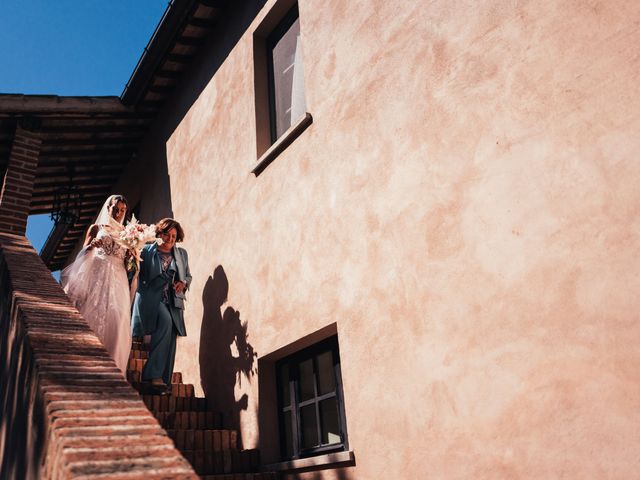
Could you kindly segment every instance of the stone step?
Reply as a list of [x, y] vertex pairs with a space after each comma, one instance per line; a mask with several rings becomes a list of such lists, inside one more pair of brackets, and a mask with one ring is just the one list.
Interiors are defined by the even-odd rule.
[[196, 472], [200, 475], [227, 474], [234, 474], [241, 473], [246, 475], [259, 470], [260, 465], [259, 454], [258, 450], [228, 450], [217, 452], [194, 451], [190, 450], [184, 450], [180, 453], [189, 461]]
[[147, 359], [134, 358], [129, 360], [128, 364], [127, 371], [138, 372], [142, 372], [142, 371]]
[[113, 388], [127, 389], [129, 388], [122, 375], [112, 374], [83, 375], [61, 374], [53, 375], [42, 375], [41, 385], [45, 387], [81, 387], [87, 389], [92, 388], [100, 390], [105, 390]]
[[[182, 376], [180, 372], [173, 373], [169, 395], [145, 394], [148, 384], [140, 382], [142, 370], [148, 358], [147, 346], [134, 340], [127, 373], [127, 379], [133, 387], [144, 393], [142, 397], [146, 406], [153, 414], [175, 446], [192, 466], [200, 478], [212, 480], [277, 480], [277, 475], [272, 472], [257, 472], [260, 468], [260, 457], [258, 449], [238, 450], [238, 431], [223, 428], [224, 418], [221, 413], [210, 411], [210, 405], [206, 398], [195, 397], [194, 385], [182, 383]], [[117, 460], [124, 449], [115, 448], [111, 451], [105, 452], [108, 460]], [[91, 418], [89, 421], [93, 429], [103, 427], [103, 420]], [[86, 460], [82, 452], [75, 452], [79, 461]], [[162, 456], [163, 449], [159, 448], [154, 457]]]
[[[141, 376], [142, 371], [148, 359], [146, 358], [130, 358], [128, 363], [127, 370], [127, 381], [132, 382], [140, 382], [142, 377]], [[181, 372], [175, 372], [172, 374], [171, 381], [172, 385], [177, 384], [175, 385], [182, 384], [182, 376]], [[179, 395], [182, 396], [193, 396], [191, 395]], [[193, 389], [193, 385], [191, 385], [191, 389]]]
[[276, 480], [279, 478], [275, 472], [262, 472], [260, 473], [254, 473], [220, 474], [200, 476], [201, 480]]
[[[140, 371], [131, 371], [127, 370], [127, 380], [131, 383], [140, 383], [142, 376]], [[172, 374], [171, 383], [176, 384], [183, 383], [182, 378], [182, 372], [175, 372]]]
[[137, 358], [143, 359], [147, 359], [149, 354], [148, 351], [144, 350], [134, 350], [132, 349], [130, 353], [130, 359], [139, 359]]
[[151, 445], [156, 446], [167, 445], [173, 448], [174, 442], [161, 429], [154, 432], [145, 432], [140, 435], [127, 435], [117, 436], [113, 435], [108, 432], [102, 435], [82, 434], [76, 435], [58, 440], [58, 449], [89, 448], [94, 450], [98, 449], [115, 448], [133, 448], [142, 445]]
[[172, 458], [150, 458], [132, 459], [125, 461], [119, 460], [107, 460], [95, 459], [87, 461], [75, 462], [68, 464], [69, 477], [76, 478], [74, 477], [117, 478], [120, 476], [123, 478], [130, 478], [123, 475], [127, 474], [132, 475], [133, 473], [154, 471], [165, 475], [165, 478], [175, 478], [174, 475], [188, 475], [184, 478], [193, 478], [193, 476], [189, 477], [190, 471], [188, 464], [182, 459], [174, 457]]
[[167, 433], [179, 450], [203, 450], [213, 452], [237, 449], [237, 431], [226, 429], [167, 429]]
[[137, 412], [141, 410], [145, 411], [149, 410], [139, 404], [139, 397], [134, 400], [121, 400], [105, 402], [106, 401], [83, 400], [73, 399], [49, 402], [46, 407], [48, 414], [54, 417], [62, 416], [66, 412], [83, 412], [92, 413], [97, 412], [101, 413], [105, 412], [108, 415], [115, 411], [123, 414], [129, 414], [123, 412]]
[[193, 384], [184, 384], [180, 383], [178, 384], [172, 383], [171, 388], [170, 395], [176, 397], [188, 397], [190, 398], [195, 397], [195, 388]]
[[106, 436], [119, 437], [119, 436], [126, 437], [152, 435], [156, 435], [158, 425], [154, 423], [134, 425], [124, 424], [94, 425], [82, 425], [66, 426], [57, 428], [56, 433], [61, 436], [66, 434], [70, 437], [82, 436], [85, 437], [102, 437]]
[[[168, 392], [165, 396], [182, 397], [192, 398], [195, 397], [195, 388], [193, 384], [174, 384], [172, 383]], [[130, 382], [131, 386], [143, 395], [157, 395], [151, 392], [151, 386], [149, 383], [139, 382]]]
[[144, 426], [155, 425], [155, 421], [147, 414], [145, 415], [121, 415], [115, 414], [111, 416], [86, 415], [80, 415], [64, 417], [59, 417], [52, 420], [52, 428], [94, 427], [109, 427], [116, 423], [125, 424], [129, 427]]
[[154, 412], [177, 412], [190, 411], [199, 412], [212, 411], [209, 407], [209, 403], [206, 398], [198, 397], [182, 397], [170, 395], [145, 395], [142, 396], [144, 402], [148, 409]]
[[152, 412], [163, 428], [167, 430], [172, 429], [176, 430], [183, 429], [212, 430], [222, 428], [222, 415], [216, 412]]
[[[99, 455], [101, 460], [125, 460], [131, 458], [143, 458], [158, 457], [163, 458], [175, 456], [175, 451], [171, 444], [161, 444], [159, 445], [134, 445], [100, 448]], [[92, 448], [65, 448], [62, 454], [67, 463], [76, 462], [88, 461], [96, 459], [96, 449]]]
[[144, 350], [148, 351], [150, 348], [150, 344], [144, 342], [138, 338], [133, 337], [135, 338], [132, 341], [132, 350]]

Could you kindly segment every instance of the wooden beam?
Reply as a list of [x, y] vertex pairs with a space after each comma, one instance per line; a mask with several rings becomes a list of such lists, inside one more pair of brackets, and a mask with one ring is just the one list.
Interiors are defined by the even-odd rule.
[[165, 61], [182, 64], [187, 64], [191, 62], [194, 56], [190, 55], [180, 54], [174, 53], [166, 54]]
[[141, 125], [139, 124], [121, 124], [117, 125], [105, 124], [86, 125], [86, 121], [79, 125], [57, 125], [47, 126], [42, 128], [43, 133], [49, 136], [57, 134], [93, 133], [108, 134], [126, 133], [137, 134], [144, 134], [148, 128], [148, 121]]
[[[93, 187], [99, 186], [104, 187], [110, 187], [118, 178], [110, 175], [109, 177], [102, 177], [86, 179], [80, 180], [82, 179], [73, 178], [73, 185], [80, 189], [85, 188], [90, 186]], [[49, 181], [50, 177], [45, 179], [49, 182], [43, 183], [34, 183], [34, 192], [41, 192], [53, 189], [56, 189], [67, 186], [69, 181], [68, 177], [66, 178], [61, 178], [57, 181]]]
[[[96, 214], [101, 207], [104, 202], [105, 198], [101, 198], [99, 197], [91, 198], [83, 197], [82, 201], [80, 205], [80, 213], [81, 217], [90, 216]], [[38, 214], [41, 213], [47, 214], [51, 213], [51, 209], [47, 210], [42, 206], [35, 206], [38, 210]], [[36, 214], [34, 211], [34, 205], [31, 205], [30, 214]]]
[[119, 98], [114, 96], [110, 97], [68, 96], [42, 95], [0, 94], [0, 110], [4, 113], [36, 114], [45, 113], [85, 113], [89, 112], [102, 113], [134, 113], [133, 108], [123, 105]]
[[[84, 221], [89, 222], [96, 216], [99, 210], [104, 202], [104, 198], [97, 198], [91, 203], [87, 203], [81, 208], [80, 221]], [[35, 206], [31, 205], [29, 214], [32, 215], [50, 214], [52, 211], [52, 204], [47, 205]]]
[[[108, 189], [101, 189], [94, 192], [83, 192], [83, 203], [90, 204], [102, 204], [108, 195], [109, 191]], [[30, 210], [40, 209], [44, 209], [48, 208], [50, 212], [53, 205], [53, 195], [46, 195], [41, 197], [37, 197], [34, 195], [30, 206]]]
[[[119, 172], [105, 172], [96, 171], [95, 173], [91, 172], [85, 172], [81, 174], [75, 172], [71, 181], [75, 184], [85, 184], [93, 182], [114, 182], [118, 177]], [[34, 184], [35, 188], [45, 188], [49, 185], [60, 185], [69, 182], [69, 174], [59, 173], [55, 175], [37, 175]]]
[[111, 147], [114, 145], [135, 145], [139, 144], [143, 137], [128, 137], [118, 136], [110, 138], [70, 138], [63, 136], [53, 138], [49, 137], [45, 139], [44, 146], [48, 147], [51, 146], [81, 146], [106, 145]]
[[75, 146], [70, 148], [66, 148], [62, 146], [57, 146], [43, 146], [43, 150], [41, 152], [41, 158], [49, 156], [61, 156], [67, 158], [72, 158], [83, 157], [87, 155], [110, 155], [119, 154], [122, 156], [133, 153], [135, 150], [135, 144], [133, 147], [123, 148], [116, 146], [112, 148], [108, 145], [103, 145], [98, 148], [94, 146], [91, 148], [77, 148], [80, 146]]
[[181, 46], [198, 47], [204, 45], [204, 40], [198, 37], [186, 36], [182, 36], [176, 40], [176, 44]]
[[173, 85], [168, 86], [160, 85], [152, 85], [146, 90], [149, 92], [159, 94], [167, 94], [174, 90], [175, 86]]
[[221, 9], [226, 7], [228, 3], [226, 0], [199, 0], [199, 3], [204, 6], [211, 8], [217, 9]]
[[152, 109], [156, 111], [160, 109], [164, 102], [164, 100], [142, 100], [139, 105], [146, 108]]
[[158, 77], [158, 78], [175, 80], [179, 79], [182, 73], [182, 71], [163, 70], [158, 70], [160, 71], [155, 72], [154, 76]]
[[207, 30], [212, 28], [218, 23], [216, 22], [218, 21], [206, 19], [192, 18], [188, 20], [188, 25], [198, 28], [207, 29]]
[[[85, 186], [80, 185], [76, 185], [76, 186], [83, 197], [89, 198], [102, 195], [109, 190], [109, 185], [105, 186], [100, 185], [96, 186], [89, 185]], [[47, 190], [40, 189], [39, 191], [34, 191], [32, 198], [34, 200], [33, 205], [39, 202], [43, 202], [49, 198], [52, 202], [55, 195], [53, 189]]]
[[91, 111], [66, 113], [66, 112], [37, 111], [19, 112], [5, 112], [0, 104], [0, 119], [19, 119], [26, 115], [36, 116], [45, 122], [48, 120], [58, 120], [62, 119], [67, 120], [88, 120], [129, 119], [154, 118], [154, 115], [139, 110], [128, 112], [95, 112]]
[[95, 151], [61, 152], [57, 151], [45, 153], [40, 156], [39, 166], [45, 166], [48, 164], [54, 164], [51, 166], [57, 166], [61, 164], [67, 165], [69, 163], [80, 166], [87, 165], [93, 160], [99, 160], [98, 164], [104, 161], [115, 160], [115, 161], [122, 160], [128, 161], [131, 157], [132, 152], [126, 151], [125, 152], [96, 150]]

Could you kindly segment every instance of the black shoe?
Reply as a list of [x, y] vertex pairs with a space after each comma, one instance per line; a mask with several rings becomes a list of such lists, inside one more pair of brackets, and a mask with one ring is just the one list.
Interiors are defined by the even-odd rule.
[[170, 393], [170, 391], [165, 384], [149, 384], [149, 387], [152, 393], [152, 394], [161, 395], [166, 395]]

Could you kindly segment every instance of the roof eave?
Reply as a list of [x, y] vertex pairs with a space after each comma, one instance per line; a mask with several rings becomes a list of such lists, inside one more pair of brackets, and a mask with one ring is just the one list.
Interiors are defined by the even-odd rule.
[[171, 44], [179, 27], [199, 0], [171, 0], [141, 56], [135, 68], [120, 97], [123, 104], [128, 105], [134, 105], [138, 103]]

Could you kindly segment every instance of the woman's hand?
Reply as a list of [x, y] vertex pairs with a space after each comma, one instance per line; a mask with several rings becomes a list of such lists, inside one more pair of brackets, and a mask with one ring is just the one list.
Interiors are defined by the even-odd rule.
[[186, 289], [186, 283], [183, 281], [178, 281], [173, 284], [176, 294], [182, 294]]

